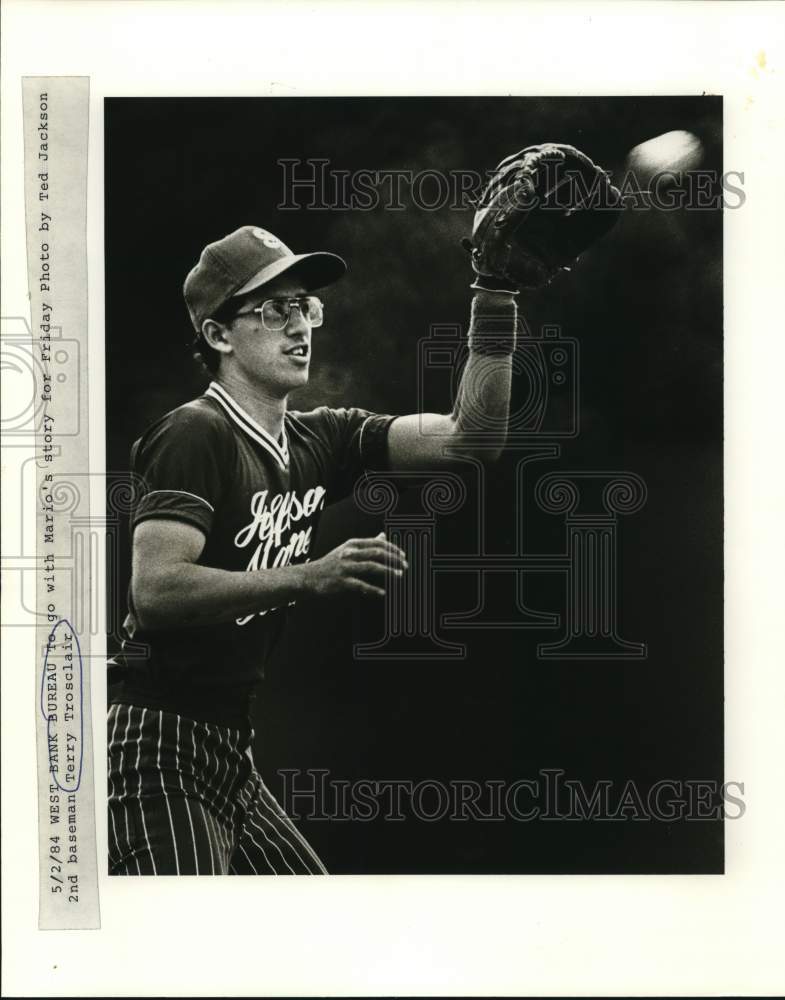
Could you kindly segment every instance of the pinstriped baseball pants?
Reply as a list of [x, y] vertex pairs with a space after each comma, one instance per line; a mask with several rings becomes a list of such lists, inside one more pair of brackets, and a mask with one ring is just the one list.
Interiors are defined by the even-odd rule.
[[111, 705], [108, 716], [108, 743], [109, 875], [327, 874], [326, 868], [269, 791], [253, 765], [250, 749], [252, 733], [198, 722], [170, 713], [124, 704]]

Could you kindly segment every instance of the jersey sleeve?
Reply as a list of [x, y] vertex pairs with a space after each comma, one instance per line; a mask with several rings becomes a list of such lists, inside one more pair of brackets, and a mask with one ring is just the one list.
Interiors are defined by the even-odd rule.
[[299, 415], [319, 437], [325, 453], [325, 463], [331, 488], [331, 500], [335, 501], [350, 494], [356, 482], [363, 473], [374, 471], [386, 471], [389, 467], [387, 442], [389, 427], [396, 416], [377, 414], [358, 408], [336, 408], [321, 407], [308, 413]]
[[220, 416], [197, 403], [184, 406], [168, 414], [151, 427], [133, 447], [131, 454], [131, 467], [141, 481], [141, 496], [135, 506], [131, 519], [131, 527], [151, 518], [166, 518], [179, 520], [194, 525], [205, 533], [209, 533], [227, 481], [227, 458], [233, 445], [232, 438]]

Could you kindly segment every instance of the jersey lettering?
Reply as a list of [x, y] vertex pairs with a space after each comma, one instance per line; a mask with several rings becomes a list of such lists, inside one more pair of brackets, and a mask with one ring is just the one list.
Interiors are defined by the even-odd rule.
[[[269, 490], [263, 490], [255, 493], [251, 501], [251, 521], [236, 534], [234, 541], [235, 547], [244, 548], [256, 540], [257, 544], [246, 567], [247, 572], [289, 565], [293, 560], [308, 555], [312, 538], [313, 525], [291, 531], [293, 523], [309, 518], [325, 506], [326, 490], [320, 485], [307, 490], [302, 499], [292, 490], [269, 498]], [[276, 608], [271, 608], [236, 619], [236, 624], [242, 626]]]

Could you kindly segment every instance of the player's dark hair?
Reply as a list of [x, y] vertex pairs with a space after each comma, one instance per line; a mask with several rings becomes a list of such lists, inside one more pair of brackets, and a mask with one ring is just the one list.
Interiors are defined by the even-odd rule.
[[[213, 375], [217, 372], [220, 364], [221, 354], [209, 345], [201, 332], [195, 335], [193, 346], [193, 357], [199, 362]], [[216, 322], [224, 325], [230, 323], [236, 313], [241, 307], [243, 300], [230, 299], [215, 311], [211, 318]]]
[[216, 374], [220, 363], [220, 353], [209, 346], [201, 333], [195, 336], [193, 343], [193, 356], [195, 360], [203, 365], [210, 374]]

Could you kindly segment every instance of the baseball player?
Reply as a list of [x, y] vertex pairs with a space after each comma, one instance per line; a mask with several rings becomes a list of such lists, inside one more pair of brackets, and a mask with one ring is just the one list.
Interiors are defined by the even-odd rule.
[[327, 870], [264, 784], [252, 757], [251, 707], [269, 654], [285, 626], [288, 608], [298, 600], [351, 593], [379, 599], [392, 579], [408, 570], [405, 553], [383, 537], [351, 538], [318, 560], [310, 557], [323, 508], [348, 494], [366, 470], [438, 469], [451, 449], [476, 449], [479, 428], [493, 428], [498, 446], [477, 452], [485, 458], [501, 452], [498, 434], [508, 415], [519, 275], [488, 263], [488, 242], [476, 225], [472, 259], [475, 275], [466, 361], [453, 413], [392, 416], [348, 408], [296, 412], [287, 409], [288, 394], [307, 383], [316, 332], [323, 322], [324, 306], [316, 291], [335, 283], [346, 270], [342, 258], [326, 252], [295, 254], [267, 229], [248, 225], [207, 246], [184, 282], [184, 295], [201, 358], [212, 378], [204, 394], [160, 418], [133, 446], [130, 464], [145, 486], [132, 515], [132, 572], [125, 628], [129, 639], [149, 649], [144, 662], [118, 657], [122, 679], [108, 712], [109, 871], [113, 874], [320, 874]]

